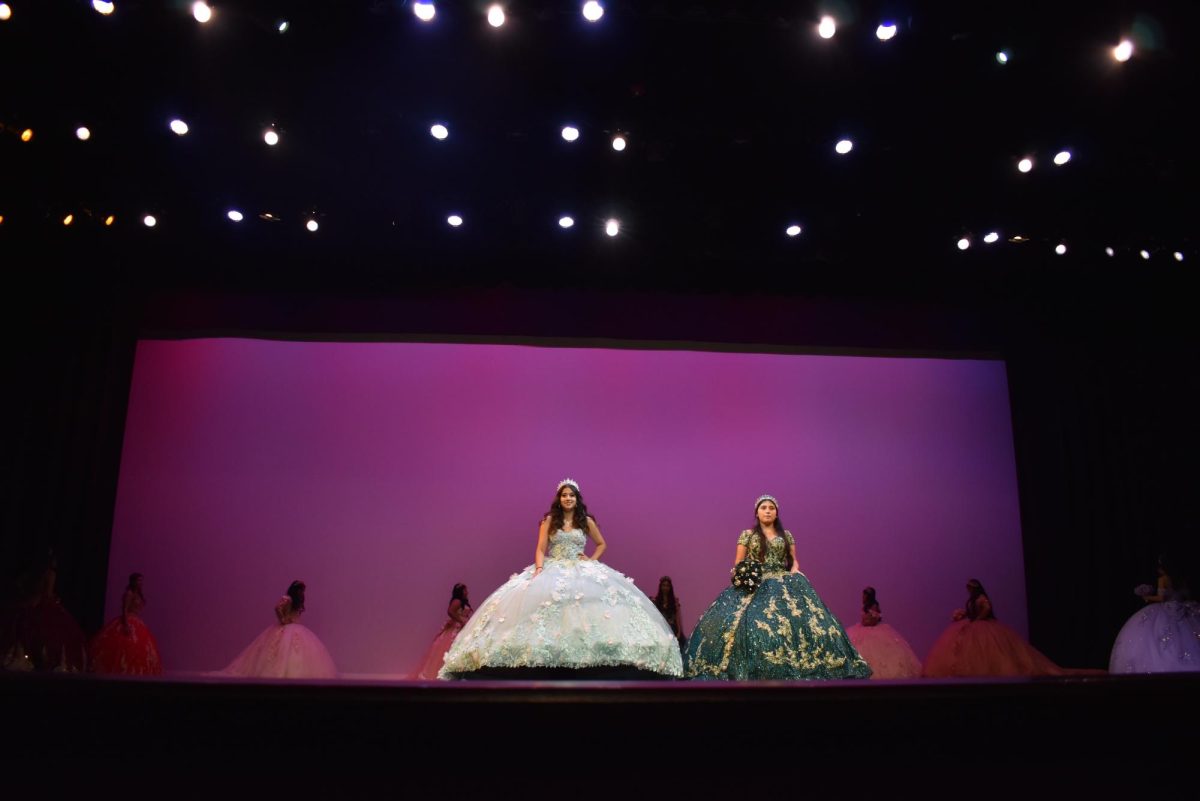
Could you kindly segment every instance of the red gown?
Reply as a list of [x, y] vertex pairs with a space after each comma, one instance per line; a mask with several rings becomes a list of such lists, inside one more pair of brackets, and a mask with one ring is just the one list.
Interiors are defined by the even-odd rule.
[[89, 646], [92, 670], [97, 673], [139, 675], [161, 675], [163, 671], [157, 643], [152, 633], [139, 616], [146, 603], [139, 594], [126, 590], [122, 600], [124, 614], [109, 621], [92, 639]]
[[29, 598], [7, 610], [1, 636], [4, 653], [0, 656], [9, 669], [31, 669], [61, 672], [80, 672], [87, 668], [87, 654], [86, 639], [82, 629], [57, 596], [55, 589], [57, 570], [52, 566], [45, 570], [34, 593]]

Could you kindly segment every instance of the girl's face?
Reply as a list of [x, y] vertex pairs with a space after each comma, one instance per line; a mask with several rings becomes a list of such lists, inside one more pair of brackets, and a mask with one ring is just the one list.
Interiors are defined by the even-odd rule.
[[575, 509], [577, 496], [573, 488], [569, 486], [564, 486], [559, 493], [559, 500], [560, 504], [565, 511], [569, 512]]
[[756, 508], [756, 516], [760, 524], [764, 526], [773, 525], [776, 519], [778, 514], [776, 505], [770, 501], [764, 501]]
[[662, 580], [660, 583], [660, 592], [664, 593], [668, 593], [672, 591], [672, 583], [668, 580]]

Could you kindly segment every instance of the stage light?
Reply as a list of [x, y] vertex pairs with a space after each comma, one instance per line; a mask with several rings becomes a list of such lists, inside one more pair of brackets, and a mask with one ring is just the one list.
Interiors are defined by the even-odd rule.
[[564, 126], [561, 131], [561, 135], [564, 140], [568, 142], [575, 142], [579, 137], [579, 130], [573, 126]]
[[785, 230], [786, 235], [790, 237], [795, 237], [799, 235], [802, 231], [802, 227], [797, 224], [793, 224], [788, 226]]
[[1000, 239], [998, 232], [990, 232], [984, 236], [983, 241], [988, 244], [992, 244], [998, 241]]
[[65, 226], [70, 226], [74, 221], [74, 216], [72, 213], [68, 213], [62, 220], [62, 224]]
[[595, 0], [589, 0], [583, 4], [582, 13], [585, 19], [590, 22], [596, 22], [601, 19], [605, 12], [603, 5]]
[[306, 229], [310, 232], [315, 232], [319, 229], [319, 225], [316, 219], [310, 219], [306, 223]]
[[1178, 262], [1184, 262], [1184, 254], [1178, 250], [1173, 253], [1173, 258]]
[[269, 146], [274, 146], [278, 144], [280, 138], [278, 133], [272, 128], [267, 128], [263, 134], [263, 141]]
[[143, 223], [146, 227], [151, 228], [155, 227], [157, 224], [157, 219], [152, 215], [146, 214], [143, 219]]
[[182, 136], [187, 134], [189, 130], [188, 125], [183, 121], [179, 119], [174, 119], [170, 121], [169, 126], [172, 131], [178, 135]]
[[448, 137], [448, 128], [442, 124], [435, 124], [430, 129], [430, 133], [435, 139], [444, 140]]
[[1034, 164], [1033, 159], [1029, 157], [1024, 157], [1018, 163], [1018, 170], [1022, 173], [1029, 173], [1033, 168]]
[[3, 224], [4, 220], [4, 216], [2, 215], [0, 215], [0, 224]]
[[836, 22], [832, 16], [825, 16], [821, 18], [818, 27], [818, 33], [821, 38], [828, 39], [832, 38], [836, 32]]
[[281, 20], [277, 27], [278, 32], [282, 34], [286, 33], [290, 28], [290, 22], [286, 20]]
[[1056, 154], [1053, 161], [1057, 165], [1061, 166], [1066, 164], [1071, 160], [1072, 156], [1071, 151], [1064, 150]]
[[572, 217], [568, 216], [563, 216], [559, 218], [558, 223], [561, 228], [566, 229], [573, 227], [574, 221]]
[[1009, 242], [1019, 244], [1024, 243], [1029, 241], [1028, 238], [1021, 235], [1015, 235], [1009, 238]]
[[876, 30], [876, 35], [879, 40], [883, 41], [887, 41], [891, 39], [896, 35], [897, 27], [895, 23], [891, 22], [880, 23]]
[[488, 8], [487, 15], [487, 22], [493, 27], [498, 28], [504, 25], [506, 17], [503, 7], [497, 3]]
[[20, 136], [21, 141], [27, 143], [31, 141], [34, 136], [33, 130], [29, 128], [23, 130]]
[[614, 219], [610, 219], [606, 222], [605, 229], [605, 233], [610, 237], [614, 237], [618, 235], [620, 230], [620, 224], [618, 220]]
[[1067, 251], [1066, 245], [1060, 242], [1055, 248], [1055, 253], [1058, 255], [1065, 255]]
[[957, 246], [959, 250], [964, 251], [968, 249], [971, 244], [970, 240], [966, 237], [961, 237], [957, 242]]
[[1112, 257], [1116, 254], [1114, 250], [1111, 246], [1105, 248], [1105, 252], [1108, 257]]
[[452, 227], [456, 228], [462, 225], [464, 221], [460, 215], [456, 214], [452, 214], [447, 217], [447, 223]]
[[91, 133], [89, 129], [84, 126], [80, 126], [75, 132], [76, 137], [81, 141], [86, 141], [90, 139]]
[[1131, 58], [1134, 49], [1132, 43], [1128, 40], [1123, 40], [1120, 44], [1113, 48], [1113, 57], [1119, 62], [1126, 62]]
[[627, 140], [622, 136], [617, 134], [612, 140], [612, 147], [614, 151], [621, 152], [627, 147]]
[[200, 23], [206, 23], [211, 20], [213, 12], [210, 6], [205, 2], [201, 1], [193, 4], [191, 8], [193, 17]]
[[12, 8], [6, 3], [0, 3], [0, 21], [8, 21], [12, 15]]
[[995, 57], [998, 63], [1003, 65], [1008, 63], [1010, 57], [1007, 51], [1002, 50], [997, 52]]
[[847, 138], [842, 140], [838, 141], [835, 147], [836, 152], [843, 155], [848, 154], [853, 148], [853, 142]]
[[1139, 254], [1143, 260], [1148, 260], [1151, 258], [1151, 254], [1147, 250], [1143, 249], [1139, 251]]
[[241, 222], [244, 218], [243, 213], [236, 209], [232, 209], [227, 212], [227, 217], [230, 221], [237, 222]]
[[103, 0], [93, 0], [92, 7], [99, 13], [106, 16], [112, 14], [115, 10], [115, 2], [106, 2]]
[[416, 17], [423, 22], [429, 22], [433, 20], [436, 14], [436, 10], [433, 3], [429, 2], [417, 2], [413, 4], [413, 11]]
[[105, 218], [104, 225], [108, 227], [112, 226], [115, 221], [115, 215], [109, 215]]

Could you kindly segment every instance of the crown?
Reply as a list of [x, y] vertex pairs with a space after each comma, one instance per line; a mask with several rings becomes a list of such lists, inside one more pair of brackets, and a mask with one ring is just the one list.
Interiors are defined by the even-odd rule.
[[578, 482], [570, 478], [565, 478], [557, 484], [557, 491], [561, 491], [564, 486], [571, 486], [578, 494], [580, 490]]
[[755, 511], [758, 507], [763, 501], [770, 501], [778, 508], [779, 504], [775, 497], [769, 494], [764, 494], [759, 496], [755, 502]]

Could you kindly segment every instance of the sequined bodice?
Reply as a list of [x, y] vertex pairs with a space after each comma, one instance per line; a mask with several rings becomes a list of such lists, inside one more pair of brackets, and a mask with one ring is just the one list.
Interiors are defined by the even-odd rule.
[[144, 608], [145, 603], [139, 595], [129, 591], [126, 603], [126, 614], [139, 616]]
[[761, 540], [749, 531], [744, 531], [739, 538], [739, 544], [747, 546], [747, 557], [762, 562], [766, 573], [780, 572], [787, 570], [788, 542], [790, 535], [778, 536], [766, 541], [766, 553], [763, 554], [760, 545]]
[[778, 536], [768, 542], [767, 547], [767, 553], [764, 562], [764, 566], [767, 571], [786, 570], [787, 554], [787, 545], [784, 537]]
[[584, 532], [578, 528], [566, 531], [560, 529], [551, 536], [549, 543], [548, 558], [570, 560], [578, 559], [583, 555], [587, 538]]

